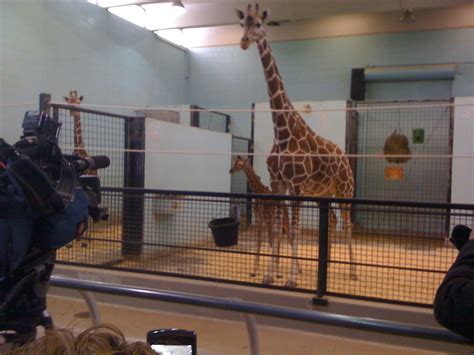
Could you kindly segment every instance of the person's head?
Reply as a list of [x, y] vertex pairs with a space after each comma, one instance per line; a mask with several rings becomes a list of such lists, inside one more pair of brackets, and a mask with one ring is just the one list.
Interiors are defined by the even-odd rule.
[[94, 354], [135, 355], [149, 355], [156, 354], [147, 343], [141, 342], [128, 343], [123, 333], [116, 327], [112, 325], [104, 324], [103, 325], [95, 326], [88, 328], [76, 336], [72, 330], [67, 329], [47, 330], [45, 335], [33, 341], [11, 351], [7, 354], [16, 355], [41, 355], [45, 354], [58, 355]]
[[458, 225], [453, 228], [450, 240], [455, 247], [459, 250], [463, 247], [466, 242], [471, 238], [472, 230], [468, 227], [464, 225]]
[[249, 3], [246, 13], [240, 10], [236, 9], [236, 13], [240, 21], [240, 24], [243, 29], [243, 34], [240, 43], [241, 48], [245, 50], [252, 44], [250, 43], [256, 42], [264, 38], [266, 34], [265, 30], [263, 25], [268, 16], [268, 10], [265, 10], [260, 13], [258, 4], [255, 5], [255, 9], [256, 10], [252, 11], [252, 5]]

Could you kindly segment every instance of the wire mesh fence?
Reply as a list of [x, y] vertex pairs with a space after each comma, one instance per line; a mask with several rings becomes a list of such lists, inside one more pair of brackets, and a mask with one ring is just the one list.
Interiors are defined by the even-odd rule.
[[447, 241], [448, 235], [439, 233], [436, 221], [448, 219], [450, 224], [466, 223], [470, 225], [473, 221], [472, 210], [451, 211], [441, 205], [435, 208], [425, 206], [388, 204], [375, 206], [370, 204], [352, 204], [356, 213], [364, 213], [367, 217], [363, 229], [356, 224], [352, 235], [353, 243], [353, 255], [356, 266], [357, 281], [343, 276], [347, 275], [350, 261], [347, 240], [343, 232], [338, 232], [329, 270], [327, 291], [331, 293], [345, 295], [349, 294], [355, 297], [420, 304], [431, 304], [438, 286], [457, 255], [457, 250]]
[[[111, 162], [108, 169], [98, 171], [101, 181], [102, 186], [117, 187], [123, 187], [125, 182], [126, 170], [127, 127], [127, 122], [129, 117], [77, 107], [72, 111], [68, 105], [64, 105], [52, 104], [53, 116], [62, 123], [59, 144], [65, 154], [73, 154], [75, 148], [82, 148], [89, 156], [100, 155], [104, 155], [108, 156]], [[84, 142], [82, 146], [77, 145], [80, 141]], [[81, 137], [78, 142], [77, 136]]]
[[[381, 104], [356, 104], [360, 109], [352, 121], [353, 147], [349, 153], [364, 154], [381, 154], [388, 137], [394, 132], [405, 135], [413, 154], [437, 155], [441, 158], [413, 159], [403, 164], [388, 164], [384, 158], [353, 158], [357, 174], [356, 197], [375, 200], [349, 200], [341, 206], [333, 199], [262, 196], [246, 194], [247, 184], [243, 174], [232, 176], [232, 194], [134, 189], [122, 188], [126, 186], [143, 187], [145, 155], [153, 152], [144, 153], [144, 126], [134, 118], [79, 108], [85, 150], [91, 155], [104, 154], [95, 147], [101, 147], [112, 160], [111, 167], [100, 174], [104, 188], [103, 205], [108, 206], [111, 217], [108, 221], [92, 226], [85, 243], [75, 243], [59, 252], [58, 257], [60, 262], [260, 286], [263, 280], [272, 282], [264, 287], [285, 288], [292, 268], [297, 265], [296, 286], [290, 289], [322, 295], [329, 294], [402, 303], [431, 305], [437, 287], [457, 253], [447, 240], [449, 232], [455, 224], [473, 224], [474, 206], [448, 205], [451, 186], [451, 159], [445, 158], [452, 153], [452, 113], [447, 101], [441, 101], [426, 109], [415, 103], [403, 103], [403, 110], [379, 108], [364, 110]], [[241, 207], [238, 244], [227, 247], [219, 247], [209, 226], [209, 221], [235, 215], [235, 206]], [[76, 144], [74, 119], [68, 106], [55, 105], [52, 113], [64, 123], [60, 144], [68, 154]], [[212, 112], [195, 111], [192, 115], [192, 125], [228, 133], [230, 116]], [[301, 200], [300, 232], [293, 244], [290, 224], [291, 212], [280, 229], [275, 223], [275, 211], [283, 202], [291, 211], [290, 204]], [[232, 154], [251, 151], [248, 139], [233, 137]], [[277, 267], [271, 280], [266, 277], [273, 262]], [[394, 179], [388, 174], [391, 170], [403, 173]], [[351, 215], [351, 223], [345, 226], [343, 215]], [[136, 126], [133, 137], [135, 143], [131, 144], [131, 126]], [[428, 201], [437, 203], [412, 203], [403, 201]], [[138, 149], [133, 154], [125, 149]]]
[[[358, 117], [358, 135], [357, 154], [375, 154], [384, 153], [390, 138], [394, 134], [400, 137], [404, 137], [407, 146], [412, 155], [419, 155], [448, 156], [452, 154], [452, 126], [453, 122], [452, 111], [449, 100], [421, 101], [389, 102], [393, 106], [400, 106], [400, 108], [384, 109], [388, 102], [358, 103], [356, 107], [360, 109]], [[413, 158], [405, 162], [391, 162], [386, 159], [357, 159], [356, 194], [360, 198], [406, 201], [450, 202], [451, 180], [451, 168], [452, 160], [442, 157], [434, 157], [427, 159]], [[447, 220], [442, 218], [433, 218], [429, 214], [417, 215], [417, 222], [412, 222], [413, 216], [400, 216], [396, 231], [412, 228], [415, 223], [419, 226], [430, 223], [432, 230], [436, 224], [437, 234], [446, 232]], [[370, 217], [363, 210], [355, 214], [356, 222], [363, 226], [370, 224]], [[390, 225], [381, 214], [379, 223], [387, 223], [384, 228], [389, 229]], [[424, 226], [419, 231], [425, 230]]]
[[[474, 206], [350, 200], [350, 205], [343, 205], [345, 209], [350, 208], [368, 215], [368, 223], [362, 228], [355, 224], [352, 230], [352, 259], [349, 251], [348, 236], [341, 217], [341, 209], [336, 200], [255, 195], [174, 191], [111, 189], [104, 190], [104, 204], [108, 205], [113, 217], [109, 220], [93, 226], [87, 248], [76, 242], [72, 248], [63, 248], [58, 253], [59, 262], [110, 268], [260, 286], [274, 256], [279, 256], [272, 284], [265, 287], [285, 288], [293, 259], [298, 263], [297, 285], [293, 290], [344, 296], [400, 303], [427, 305], [432, 304], [435, 292], [445, 273], [457, 255], [457, 251], [447, 240], [447, 234], [438, 234], [438, 229], [419, 216], [429, 215], [434, 218], [448, 219], [450, 227], [460, 223], [470, 225], [474, 223]], [[231, 216], [234, 204], [245, 203], [249, 198], [252, 202], [252, 224], [240, 224], [237, 244], [229, 247], [219, 247], [209, 225], [209, 221]], [[293, 253], [290, 244], [291, 228], [272, 233], [274, 247], [280, 240], [280, 248], [273, 249], [269, 241], [268, 227], [271, 231], [274, 224], [270, 219], [276, 205], [283, 202], [288, 206], [296, 200], [301, 201], [301, 232], [296, 241], [297, 252]], [[144, 206], [123, 219], [121, 214], [112, 212], [121, 207], [124, 198]], [[405, 219], [410, 216], [409, 228], [395, 233], [397, 225], [407, 226]], [[266, 211], [265, 218], [257, 218], [258, 209]], [[329, 216], [334, 212], [338, 223], [334, 225]], [[320, 253], [327, 248], [329, 252], [327, 259]], [[323, 235], [329, 236], [329, 245], [324, 244]], [[136, 232], [134, 236], [123, 238], [131, 230]], [[221, 238], [229, 238], [229, 231], [225, 231]], [[320, 213], [322, 208], [329, 208], [329, 213]], [[263, 244], [258, 249], [259, 239]]]
[[200, 111], [205, 109], [194, 105], [190, 108], [196, 110], [191, 113], [191, 126], [198, 127], [204, 129], [225, 133], [229, 133], [230, 129], [229, 127], [231, 119], [231, 116], [223, 113], [209, 110], [207, 111]]
[[[357, 103], [356, 107], [360, 109], [358, 120], [358, 154], [376, 154], [383, 153], [384, 146], [388, 138], [395, 132], [406, 137], [409, 148], [413, 155], [444, 155], [448, 156], [452, 154], [452, 109], [449, 105], [449, 100], [422, 102], [417, 101], [390, 103], [401, 109], [382, 109], [388, 102], [372, 103]], [[427, 159], [412, 159], [404, 163], [391, 163], [385, 159], [358, 159], [358, 170], [357, 183], [358, 197], [389, 200], [410, 201], [449, 202], [450, 170], [451, 160], [444, 158], [433, 158]], [[398, 180], [391, 180], [384, 175], [387, 166], [396, 166], [403, 167], [404, 171], [403, 179]]]

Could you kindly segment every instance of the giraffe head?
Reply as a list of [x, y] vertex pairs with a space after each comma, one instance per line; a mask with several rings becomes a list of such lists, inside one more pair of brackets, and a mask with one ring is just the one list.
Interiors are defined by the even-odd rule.
[[78, 96], [78, 94], [76, 90], [74, 90], [69, 92], [69, 96], [64, 96], [64, 100], [69, 104], [79, 104], [82, 102], [83, 98], [83, 96]]
[[[83, 98], [83, 96], [78, 96], [78, 94], [76, 90], [73, 90], [69, 92], [69, 96], [64, 96], [64, 100], [67, 101], [65, 102], [71, 105], [78, 105], [82, 102]], [[72, 115], [77, 111], [70, 110], [70, 114]]]
[[229, 172], [231, 174], [233, 174], [239, 171], [243, 170], [248, 163], [249, 162], [248, 158], [244, 158], [238, 155], [234, 161], [233, 165]]
[[252, 44], [250, 43], [256, 42], [264, 38], [266, 34], [265, 30], [263, 25], [268, 16], [268, 10], [265, 10], [260, 13], [258, 4], [255, 5], [254, 11], [252, 11], [252, 5], [249, 3], [246, 13], [240, 10], [236, 10], [237, 15], [240, 21], [240, 24], [244, 31], [240, 43], [241, 48], [245, 50]]

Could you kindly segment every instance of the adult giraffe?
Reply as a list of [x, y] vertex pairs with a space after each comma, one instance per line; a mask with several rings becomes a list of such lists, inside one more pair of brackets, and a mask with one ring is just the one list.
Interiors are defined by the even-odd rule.
[[[274, 193], [284, 194], [288, 191], [292, 195], [319, 196], [331, 197], [352, 198], [354, 191], [354, 179], [348, 159], [336, 144], [316, 134], [295, 110], [285, 90], [283, 82], [269, 45], [266, 39], [266, 34], [263, 25], [268, 16], [268, 9], [260, 13], [258, 3], [253, 11], [250, 3], [246, 12], [236, 10], [243, 32], [240, 45], [243, 50], [247, 50], [253, 42], [257, 43], [262, 63], [272, 110], [272, 117], [274, 128], [274, 143], [267, 161], [267, 165], [270, 177], [271, 188]], [[300, 229], [300, 201], [292, 201], [291, 206], [292, 211], [290, 241], [292, 248], [292, 256], [291, 271], [286, 286], [295, 287], [298, 270], [297, 261], [298, 253], [297, 242]], [[356, 280], [356, 270], [353, 262], [352, 243], [352, 223], [350, 213], [350, 205], [345, 204], [341, 206], [341, 214], [344, 224], [344, 233], [348, 244], [350, 263], [350, 277]], [[330, 241], [335, 233], [337, 220], [334, 210], [329, 211]], [[276, 260], [273, 256], [264, 283], [270, 283], [274, 281], [273, 274], [276, 267]], [[277, 209], [274, 233], [279, 233], [281, 220], [281, 208]], [[274, 256], [277, 251], [273, 248]]]

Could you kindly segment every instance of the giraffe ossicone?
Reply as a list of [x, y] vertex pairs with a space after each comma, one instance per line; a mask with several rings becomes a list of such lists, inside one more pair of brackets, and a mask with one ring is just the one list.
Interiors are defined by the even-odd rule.
[[[266, 39], [266, 33], [263, 25], [268, 16], [268, 10], [261, 12], [257, 4], [253, 10], [250, 4], [245, 13], [237, 9], [237, 15], [244, 31], [240, 43], [241, 49], [247, 49], [253, 43], [257, 44], [265, 76], [272, 115], [274, 130], [274, 142], [269, 156], [267, 160], [267, 167], [269, 172], [271, 189], [273, 193], [283, 194], [331, 197], [352, 198], [354, 193], [354, 180], [352, 170], [348, 159], [337, 144], [316, 134], [307, 124], [293, 106], [286, 92], [283, 81], [269, 45]], [[292, 213], [291, 220], [290, 235], [292, 250], [291, 270], [286, 286], [293, 287], [297, 285], [298, 261], [298, 247], [297, 243], [300, 232], [300, 201], [292, 201], [291, 206]], [[350, 266], [349, 274], [351, 279], [357, 279], [352, 249], [352, 223], [350, 213], [350, 204], [343, 204], [340, 211], [343, 220], [344, 232], [348, 246]], [[335, 238], [337, 218], [335, 213], [331, 208], [329, 221], [330, 229], [330, 241]], [[277, 208], [274, 228], [274, 233], [280, 233], [282, 220], [282, 208]], [[277, 260], [274, 256], [269, 265], [266, 278], [272, 279]], [[277, 255], [276, 247], [272, 254]]]

